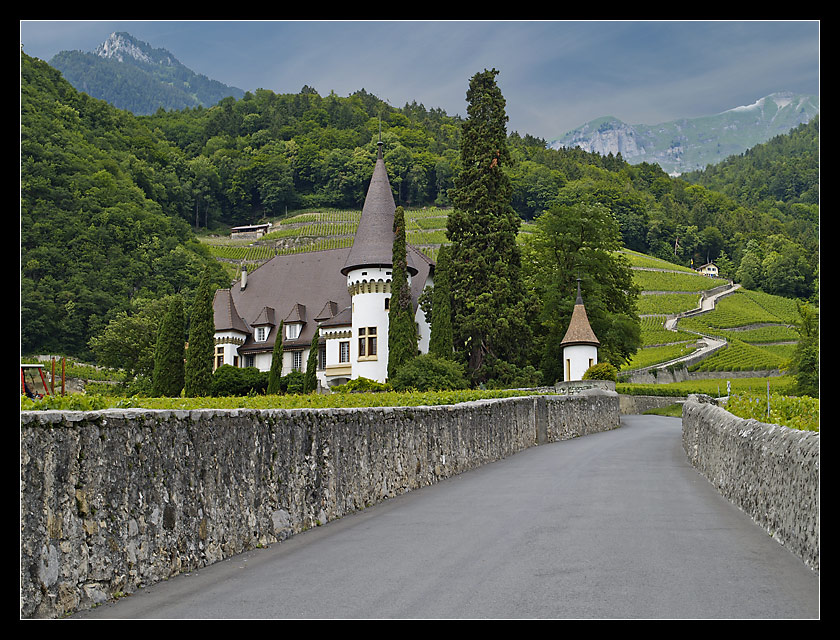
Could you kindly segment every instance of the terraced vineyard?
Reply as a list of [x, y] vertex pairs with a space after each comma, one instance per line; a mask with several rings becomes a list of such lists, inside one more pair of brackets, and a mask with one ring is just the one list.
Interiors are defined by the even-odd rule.
[[692, 371], [747, 371], [784, 368], [792, 355], [798, 338], [795, 326], [798, 316], [796, 301], [755, 291], [741, 290], [720, 300], [715, 310], [697, 317], [681, 320], [680, 325], [687, 329], [726, 339], [729, 344], [726, 348], [691, 368]]
[[[790, 357], [798, 337], [793, 325], [798, 316], [796, 302], [777, 296], [742, 290], [719, 300], [715, 310], [689, 318], [680, 318], [676, 332], [664, 328], [667, 318], [698, 308], [702, 292], [727, 284], [727, 280], [699, 275], [690, 268], [625, 249], [624, 254], [633, 269], [634, 278], [643, 291], [637, 307], [642, 323], [642, 348], [622, 372], [659, 365], [695, 352], [700, 335], [727, 340], [727, 346], [693, 367], [692, 371], [751, 371], [783, 368]], [[274, 221], [270, 233], [255, 241], [239, 240], [217, 236], [202, 239], [214, 256], [228, 268], [232, 280], [236, 279], [242, 264], [250, 271], [277, 255], [323, 250], [351, 246], [361, 213], [357, 210], [322, 210], [302, 212]], [[439, 248], [446, 243], [447, 210], [432, 208], [406, 211], [407, 240], [432, 259], [436, 259]], [[522, 222], [520, 239], [533, 232], [534, 223]]]
[[[677, 315], [697, 308], [700, 292], [724, 285], [728, 281], [684, 273], [670, 273], [648, 270], [655, 259], [647, 260], [638, 254], [633, 259], [634, 269], [634, 278], [644, 292], [638, 304], [643, 323], [643, 347], [622, 370], [628, 371], [662, 364], [691, 353], [698, 346], [697, 337], [708, 336], [726, 341], [726, 346], [690, 367], [691, 372], [755, 371], [784, 370], [793, 354], [798, 337], [794, 326], [798, 317], [797, 304], [792, 300], [759, 292], [740, 289], [718, 300], [714, 309], [704, 313], [679, 319], [676, 333], [664, 329], [665, 317], [659, 314]], [[688, 353], [682, 355], [676, 345], [681, 345]], [[666, 339], [668, 333], [673, 335], [672, 341]], [[667, 349], [664, 343], [676, 343]]]
[[622, 252], [628, 260], [631, 266], [635, 268], [657, 269], [661, 269], [673, 271], [678, 271], [696, 275], [696, 272], [691, 268], [676, 264], [637, 252], [625, 249]]

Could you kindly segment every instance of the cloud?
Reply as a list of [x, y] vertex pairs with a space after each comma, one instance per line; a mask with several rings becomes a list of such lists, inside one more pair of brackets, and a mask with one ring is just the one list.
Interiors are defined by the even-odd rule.
[[818, 92], [819, 22], [605, 21], [244, 21], [105, 22], [71, 21], [22, 23], [21, 36], [28, 54], [48, 59], [62, 49], [92, 50], [114, 30], [126, 31], [155, 47], [168, 49], [185, 65], [212, 78], [248, 91], [262, 88], [281, 93], [294, 93], [307, 84], [325, 95], [334, 90], [341, 97], [363, 88], [398, 107], [411, 100], [465, 116], [468, 79], [487, 67], [500, 70], [497, 80], [507, 102], [510, 129], [550, 139], [595, 118], [611, 114], [631, 124], [647, 124], [719, 112], [779, 90]]

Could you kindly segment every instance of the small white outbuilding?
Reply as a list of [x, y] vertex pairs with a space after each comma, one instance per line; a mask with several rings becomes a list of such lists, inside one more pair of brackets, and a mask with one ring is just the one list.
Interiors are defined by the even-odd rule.
[[580, 279], [578, 278], [577, 298], [568, 329], [561, 343], [563, 349], [564, 367], [564, 381], [581, 381], [586, 370], [598, 362], [598, 347], [600, 343], [590, 326], [580, 291]]

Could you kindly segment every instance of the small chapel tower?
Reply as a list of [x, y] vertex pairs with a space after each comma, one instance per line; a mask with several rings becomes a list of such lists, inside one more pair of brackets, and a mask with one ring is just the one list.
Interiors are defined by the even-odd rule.
[[[348, 289], [352, 302], [352, 338], [350, 344], [350, 357], [353, 363], [353, 378], [364, 377], [381, 382], [387, 379], [389, 316], [392, 274], [395, 202], [384, 162], [381, 139], [378, 143], [377, 160], [351, 250], [341, 273], [346, 276]], [[409, 256], [407, 268], [409, 280], [419, 272]]]
[[597, 350], [600, 343], [591, 328], [582, 299], [580, 288], [581, 278], [577, 278], [577, 297], [569, 327], [561, 343], [563, 351], [564, 367], [564, 381], [580, 381], [587, 369], [597, 363]]

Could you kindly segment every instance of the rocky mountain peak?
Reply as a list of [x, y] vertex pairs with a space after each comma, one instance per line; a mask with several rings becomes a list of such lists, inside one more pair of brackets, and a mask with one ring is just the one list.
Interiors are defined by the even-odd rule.
[[92, 52], [99, 57], [113, 59], [123, 62], [132, 62], [132, 61], [170, 66], [178, 65], [179, 63], [169, 52], [163, 49], [154, 49], [150, 45], [135, 38], [128, 33], [120, 32], [114, 32]]

